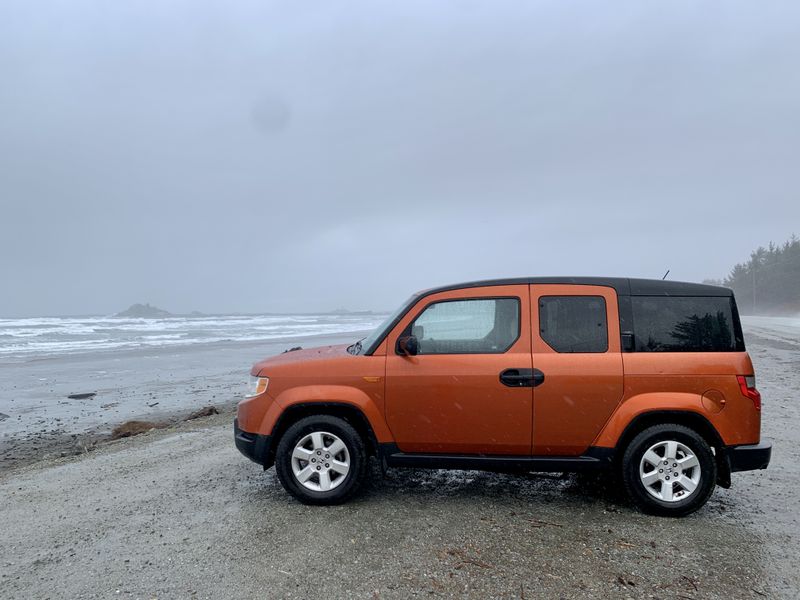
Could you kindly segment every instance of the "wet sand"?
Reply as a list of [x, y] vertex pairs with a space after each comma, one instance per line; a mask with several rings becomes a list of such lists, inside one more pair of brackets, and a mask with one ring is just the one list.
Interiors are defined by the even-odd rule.
[[[312, 346], [351, 342], [364, 336], [367, 331], [343, 334], [296, 337], [276, 341], [202, 344], [190, 346], [106, 351], [43, 359], [0, 363], [0, 413], [8, 416], [0, 421], [0, 472], [14, 466], [45, 458], [86, 452], [108, 437], [115, 425], [133, 419], [172, 423], [203, 407], [211, 405], [221, 409], [233, 406], [245, 391], [251, 365], [258, 360], [296, 346]], [[95, 396], [85, 399], [69, 399], [70, 394], [96, 392]]]

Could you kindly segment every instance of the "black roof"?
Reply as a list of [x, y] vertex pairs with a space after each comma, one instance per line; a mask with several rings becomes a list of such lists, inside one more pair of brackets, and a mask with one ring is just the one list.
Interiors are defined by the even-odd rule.
[[425, 296], [439, 292], [476, 287], [524, 284], [567, 284], [604, 286], [614, 288], [618, 295], [633, 296], [729, 296], [733, 294], [731, 289], [719, 286], [667, 280], [603, 277], [528, 277], [474, 281], [428, 289], [421, 292], [417, 296]]

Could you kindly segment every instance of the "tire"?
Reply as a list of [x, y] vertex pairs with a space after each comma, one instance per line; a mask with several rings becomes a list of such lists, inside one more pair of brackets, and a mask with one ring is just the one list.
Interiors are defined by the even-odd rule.
[[630, 498], [644, 512], [661, 516], [680, 517], [693, 513], [705, 504], [715, 489], [717, 477], [717, 464], [711, 448], [704, 438], [692, 429], [678, 424], [663, 424], [650, 427], [642, 431], [629, 443], [624, 452], [621, 467], [624, 486]]
[[316, 505], [331, 505], [344, 503], [362, 488], [366, 477], [368, 458], [363, 439], [351, 425], [342, 419], [327, 415], [308, 416], [291, 425], [281, 437], [276, 450], [275, 463], [277, 475], [284, 489], [302, 503]]

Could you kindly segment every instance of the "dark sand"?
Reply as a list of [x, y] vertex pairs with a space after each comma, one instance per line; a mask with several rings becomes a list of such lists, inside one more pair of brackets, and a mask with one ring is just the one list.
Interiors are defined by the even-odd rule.
[[[221, 410], [231, 409], [244, 393], [252, 364], [260, 359], [298, 345], [305, 347], [352, 342], [364, 336], [366, 332], [350, 333], [259, 342], [216, 343], [177, 347], [106, 351], [53, 358], [0, 363], [0, 414], [9, 415], [0, 421], [0, 471], [47, 457], [72, 455], [91, 451], [97, 443], [108, 438], [114, 426], [132, 419], [171, 423], [179, 421], [198, 409], [211, 405]], [[70, 394], [97, 392], [95, 396], [85, 399], [68, 399]]]

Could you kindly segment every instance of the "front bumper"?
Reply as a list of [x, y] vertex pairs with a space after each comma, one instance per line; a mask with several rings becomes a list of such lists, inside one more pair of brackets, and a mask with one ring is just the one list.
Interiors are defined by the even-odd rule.
[[752, 445], [736, 446], [728, 447], [727, 451], [731, 472], [766, 469], [771, 459], [772, 445], [772, 440], [763, 440], [758, 444]]
[[240, 429], [238, 425], [238, 419], [234, 419], [234, 438], [237, 449], [244, 455], [254, 462], [261, 465], [265, 468], [271, 467], [274, 461], [270, 452], [271, 446], [271, 436], [246, 432]]

